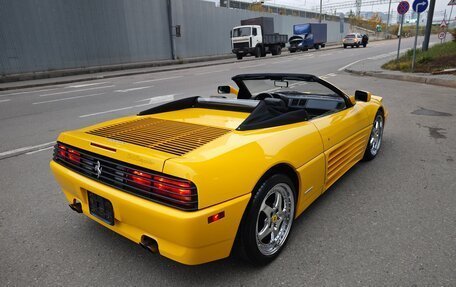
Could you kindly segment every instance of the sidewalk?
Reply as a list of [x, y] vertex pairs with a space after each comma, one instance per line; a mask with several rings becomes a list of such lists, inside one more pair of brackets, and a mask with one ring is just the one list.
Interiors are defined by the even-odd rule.
[[[161, 72], [219, 65], [239, 62], [258, 61], [266, 58], [247, 57], [242, 60], [237, 60], [234, 54], [226, 54], [228, 55], [201, 57], [182, 60], [172, 60], [138, 63], [134, 63], [122, 65], [116, 65], [100, 67], [93, 67], [89, 69], [70, 69], [51, 72], [45, 72], [41, 75], [38, 73], [31, 73], [18, 75], [9, 77], [16, 77], [15, 81], [11, 82], [0, 83], [0, 91], [4, 91], [17, 89], [28, 88], [70, 83], [134, 75]], [[311, 53], [334, 49], [342, 49], [341, 43], [329, 43], [326, 47], [319, 50], [310, 50], [305, 53]], [[290, 54], [285, 48], [280, 55], [274, 56], [274, 58], [291, 56], [297, 54]], [[271, 59], [271, 55], [267, 55], [267, 59]]]
[[389, 55], [386, 57], [375, 58], [375, 57], [363, 60], [351, 66], [344, 69], [344, 71], [357, 75], [377, 77], [378, 78], [389, 79], [413, 82], [428, 84], [447, 87], [456, 88], [456, 75], [447, 74], [445, 75], [435, 75], [424, 73], [408, 73], [397, 71], [386, 70], [381, 68], [383, 64], [397, 57], [394, 55]]

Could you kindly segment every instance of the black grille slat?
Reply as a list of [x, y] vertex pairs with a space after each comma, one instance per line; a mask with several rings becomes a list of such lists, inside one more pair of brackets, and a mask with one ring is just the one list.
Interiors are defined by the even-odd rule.
[[146, 117], [117, 124], [87, 131], [87, 133], [92, 135], [132, 144], [167, 153], [179, 156], [184, 155], [224, 135], [230, 132], [230, 129], [221, 128], [183, 122]]
[[242, 42], [238, 43], [233, 43], [233, 47], [234, 49], [249, 48], [249, 42]]
[[[176, 187], [167, 183], [153, 179], [154, 176], [162, 177], [185, 183], [189, 182], [187, 181], [157, 172], [152, 171], [112, 159], [63, 144], [57, 143], [54, 149], [53, 159], [60, 164], [84, 176], [134, 195], [180, 209], [189, 211], [197, 209], [198, 201], [195, 185], [184, 189], [193, 191], [191, 195], [184, 195], [192, 201], [184, 201], [155, 192], [156, 187], [144, 185], [134, 181], [127, 176], [139, 176], [127, 171], [132, 169], [141, 171], [151, 176], [151, 178], [143, 177], [145, 179], [153, 183], [159, 183], [164, 186], [171, 187]], [[78, 152], [81, 160], [78, 164], [74, 164], [68, 157], [62, 157], [59, 153], [59, 145]], [[95, 171], [95, 166], [99, 161], [102, 167], [102, 172], [99, 177]], [[132, 183], [145, 187], [150, 188], [150, 191], [135, 187]], [[176, 193], [169, 191], [167, 193], [173, 195], [180, 195]]]

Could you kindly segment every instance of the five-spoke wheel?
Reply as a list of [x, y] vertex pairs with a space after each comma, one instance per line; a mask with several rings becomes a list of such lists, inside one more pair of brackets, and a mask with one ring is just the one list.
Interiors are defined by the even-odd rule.
[[285, 245], [291, 230], [295, 214], [295, 200], [296, 196], [295, 187], [289, 177], [283, 174], [274, 174], [260, 183], [258, 188], [254, 191], [252, 200], [246, 212], [243, 222], [240, 227], [239, 242], [242, 255], [253, 263], [261, 265], [269, 263], [278, 255]]
[[383, 131], [384, 119], [383, 113], [380, 110], [376, 115], [373, 124], [371, 132], [364, 156], [363, 160], [372, 160], [378, 153], [380, 149], [382, 142]]

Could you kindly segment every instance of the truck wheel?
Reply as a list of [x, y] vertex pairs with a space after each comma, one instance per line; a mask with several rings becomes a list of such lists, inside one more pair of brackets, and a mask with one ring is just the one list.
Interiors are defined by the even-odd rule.
[[255, 47], [255, 49], [254, 54], [255, 58], [259, 58], [261, 55], [261, 51], [260, 47], [256, 46], [258, 47]]
[[315, 46], [314, 44], [314, 48], [317, 50], [321, 48], [320, 47], [317, 43]]
[[236, 54], [237, 59], [240, 60], [244, 57], [243, 56], [242, 54]]
[[321, 44], [321, 48], [325, 48], [326, 45], [325, 44]]
[[345, 50], [347, 47], [348, 46], [344, 44], [343, 46]]
[[282, 49], [282, 47], [281, 46], [277, 46], [277, 55], [281, 55]]
[[266, 57], [266, 52], [264, 48], [261, 48], [261, 55], [259, 56], [263, 57]]
[[269, 49], [271, 50], [271, 54], [274, 56], [277, 55], [277, 46], [273, 46]]

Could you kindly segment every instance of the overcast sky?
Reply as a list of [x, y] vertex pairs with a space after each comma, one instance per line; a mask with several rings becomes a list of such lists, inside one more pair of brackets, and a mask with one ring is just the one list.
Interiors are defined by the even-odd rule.
[[[279, 5], [286, 5], [301, 8], [308, 10], [313, 10], [319, 5], [320, 1], [318, 0], [266, 0], [265, 4], [269, 3]], [[447, 9], [447, 17], [448, 19], [451, 7], [447, 5], [450, 0], [436, 0], [435, 13], [435, 18], [443, 18], [443, 10]], [[361, 11], [387, 12], [388, 8], [388, 4], [383, 5], [363, 5]], [[323, 6], [330, 4], [336, 4], [342, 2], [348, 2], [352, 1], [354, 4], [356, 0], [323, 0]], [[396, 10], [398, 0], [393, 0], [392, 9]], [[347, 12], [351, 9], [338, 9], [338, 12]], [[456, 7], [453, 10], [452, 18], [456, 17]], [[253, 2], [253, 0], [244, 0], [244, 2]], [[414, 0], [409, 0], [409, 3], [412, 4]], [[212, 0], [215, 2], [220, 2], [217, 0]]]

